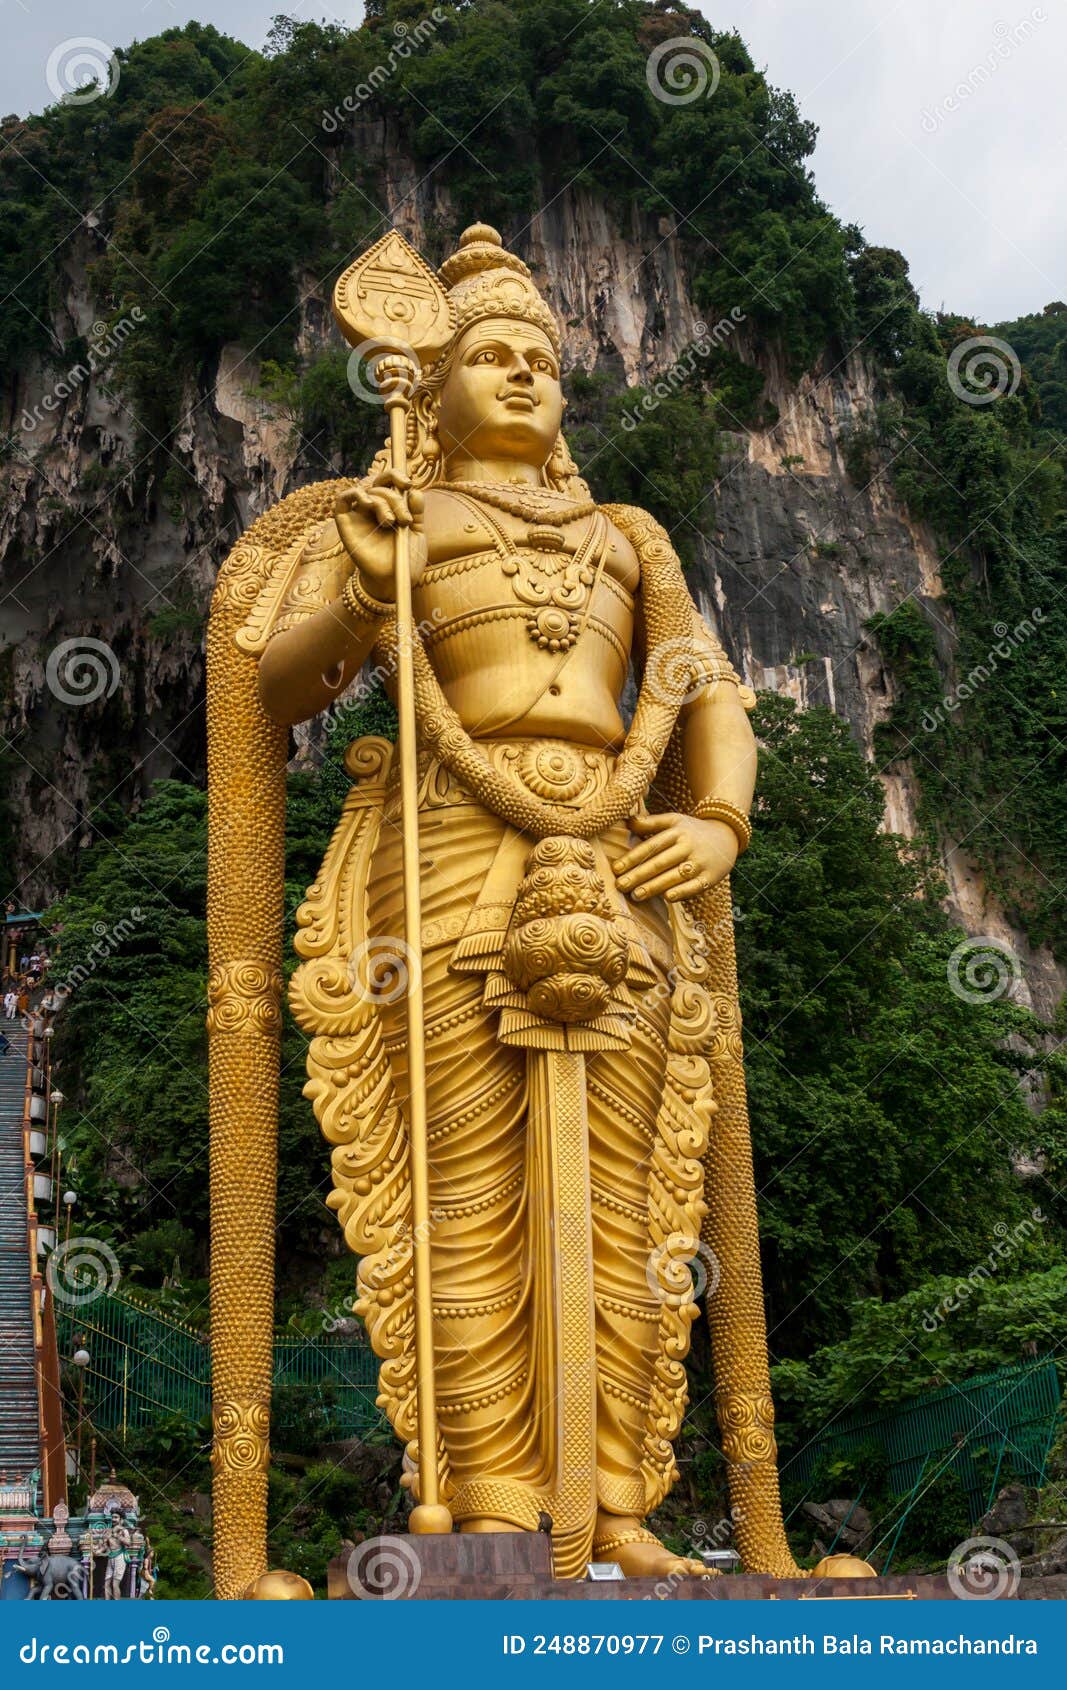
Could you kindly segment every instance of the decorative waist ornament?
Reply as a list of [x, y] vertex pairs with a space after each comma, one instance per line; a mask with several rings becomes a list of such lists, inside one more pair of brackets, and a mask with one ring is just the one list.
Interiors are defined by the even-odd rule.
[[[310, 1037], [307, 1092], [332, 1151], [333, 1206], [359, 1262], [359, 1307], [380, 1362], [380, 1402], [407, 1447], [413, 1530], [537, 1530], [549, 1515], [557, 1576], [580, 1578], [590, 1557], [618, 1560], [631, 1575], [704, 1571], [665, 1549], [643, 1523], [677, 1477], [672, 1446], [684, 1413], [689, 1328], [697, 1312], [690, 1260], [705, 1256], [718, 1411], [742, 1557], [748, 1570], [794, 1574], [779, 1505], [727, 869], [748, 830], [746, 792], [714, 789], [716, 734], [747, 751], [746, 692], [694, 608], [666, 532], [640, 510], [594, 506], [560, 434], [559, 331], [522, 262], [477, 224], [437, 276], [392, 232], [339, 280], [334, 311], [350, 340], [388, 343], [378, 371], [390, 416], [390, 444], [365, 479], [302, 488], [257, 521], [222, 566], [209, 630], [212, 1241], [216, 1577], [219, 1595], [238, 1596], [264, 1572], [286, 727], [330, 703], [369, 657], [397, 682], [401, 741], [358, 740], [346, 758], [353, 784], [321, 871], [299, 913], [292, 1010]], [[464, 570], [447, 571], [446, 535], [480, 527], [484, 544], [513, 559], [507, 574], [528, 618], [527, 666], [515, 674], [509, 732], [487, 744], [450, 704], [411, 615], [411, 584], [425, 566], [462, 611]], [[641, 678], [636, 712], [619, 750], [598, 752], [561, 717], [556, 739], [522, 726], [605, 648], [586, 625], [598, 577], [628, 567]], [[399, 825], [382, 817], [399, 786]]]

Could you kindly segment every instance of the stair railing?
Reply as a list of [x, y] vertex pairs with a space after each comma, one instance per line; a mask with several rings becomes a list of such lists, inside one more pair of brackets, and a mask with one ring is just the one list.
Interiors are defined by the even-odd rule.
[[[31, 1010], [27, 1020], [26, 1070], [22, 1139], [27, 1215], [27, 1239], [40, 1457], [40, 1479], [44, 1514], [51, 1516], [57, 1503], [66, 1503], [66, 1452], [54, 1299], [47, 1273], [41, 1272], [39, 1244], [40, 1221], [38, 1216], [35, 1177], [38, 1168], [31, 1146], [31, 1133], [40, 1129], [34, 1118], [34, 1069], [42, 1070], [45, 1105], [45, 1163], [54, 1147], [48, 1144], [49, 1121], [48, 1098], [51, 1088], [51, 1039], [45, 1035], [47, 1018]], [[58, 1197], [54, 1179], [51, 1188], [53, 1211], [53, 1242], [58, 1242]]]

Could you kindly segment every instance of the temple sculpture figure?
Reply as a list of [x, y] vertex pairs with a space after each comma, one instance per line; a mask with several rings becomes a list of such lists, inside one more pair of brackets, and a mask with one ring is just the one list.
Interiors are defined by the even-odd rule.
[[[755, 702], [694, 606], [666, 530], [639, 508], [597, 505], [564, 443], [559, 328], [524, 265], [486, 224], [471, 227], [439, 273], [452, 324], [445, 352], [419, 370], [405, 413], [406, 474], [381, 453], [366, 477], [305, 486], [255, 522], [222, 568], [209, 633], [211, 1030], [216, 1579], [220, 1595], [237, 1596], [266, 1570], [263, 1514], [268, 1456], [275, 1104], [281, 963], [282, 812], [288, 727], [332, 708], [369, 661], [389, 685], [398, 665], [394, 568], [396, 532], [407, 531], [412, 577], [429, 1216], [424, 1239], [412, 1235], [409, 1068], [398, 758], [387, 740], [362, 738], [346, 754], [352, 787], [321, 871], [299, 912], [291, 1009], [309, 1038], [307, 1093], [332, 1152], [332, 1205], [358, 1263], [359, 1309], [380, 1362], [380, 1402], [408, 1451], [408, 1483], [419, 1494], [413, 1251], [430, 1252], [437, 1475], [442, 1503], [463, 1532], [550, 1531], [556, 1577], [579, 1578], [591, 1559], [616, 1561], [630, 1577], [704, 1571], [667, 1550], [644, 1524], [677, 1478], [673, 1446], [687, 1405], [685, 1359], [702, 1283], [710, 1322], [716, 1401], [739, 1546], [747, 1571], [795, 1575], [779, 1505], [728, 875], [749, 837], [757, 752], [747, 713]], [[632, 670], [638, 686], [629, 726], [620, 706]]]

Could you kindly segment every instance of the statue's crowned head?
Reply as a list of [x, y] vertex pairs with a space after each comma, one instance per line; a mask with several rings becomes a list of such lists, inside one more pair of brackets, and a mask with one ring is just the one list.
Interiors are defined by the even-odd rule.
[[463, 232], [458, 248], [438, 271], [454, 312], [455, 331], [444, 353], [419, 375], [410, 416], [409, 454], [414, 482], [424, 486], [445, 477], [445, 460], [511, 462], [535, 468], [544, 484], [573, 494], [584, 490], [560, 430], [564, 402], [560, 384], [560, 332], [555, 317], [542, 298], [524, 261], [504, 249], [499, 233], [487, 224], [474, 224]]

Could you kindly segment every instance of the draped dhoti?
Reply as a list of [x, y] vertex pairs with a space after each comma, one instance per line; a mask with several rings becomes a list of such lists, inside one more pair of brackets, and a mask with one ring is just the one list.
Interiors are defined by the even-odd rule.
[[[443, 1492], [457, 1521], [494, 1520], [530, 1530], [551, 1516], [557, 1575], [576, 1576], [591, 1552], [596, 1511], [641, 1517], [659, 1501], [675, 1473], [670, 1447], [684, 1404], [684, 1357], [692, 1314], [691, 1279], [671, 1271], [695, 1250], [702, 1210], [700, 1165], [710, 1105], [705, 1064], [677, 1045], [679, 974], [675, 928], [662, 902], [632, 903], [616, 890], [609, 866], [629, 845], [625, 824], [592, 842], [626, 951], [625, 977], [602, 1036], [576, 1028], [559, 1048], [542, 1048], [537, 1017], [502, 1013], [499, 959], [531, 842], [471, 799], [435, 766], [423, 772], [419, 809], [435, 1377]], [[328, 1136], [343, 1140], [335, 1156], [336, 1202], [353, 1246], [370, 1253], [360, 1267], [361, 1306], [378, 1353], [395, 1359], [381, 1399], [401, 1434], [412, 1437], [410, 1354], [408, 1260], [396, 1271], [396, 1226], [383, 1253], [384, 1230], [366, 1225], [384, 1138], [398, 1136], [380, 1107], [369, 1128], [366, 1101], [390, 1086], [402, 1138], [408, 1088], [402, 934], [404, 930], [401, 837], [394, 799], [383, 793], [372, 850], [348, 837], [344, 849], [356, 868], [346, 897], [363, 906], [361, 954], [397, 958], [397, 972], [372, 968], [362, 981], [376, 1022], [359, 1086], [345, 1042], [322, 1037], [312, 1044], [310, 1091]], [[364, 1126], [338, 1131], [346, 1084]]]

